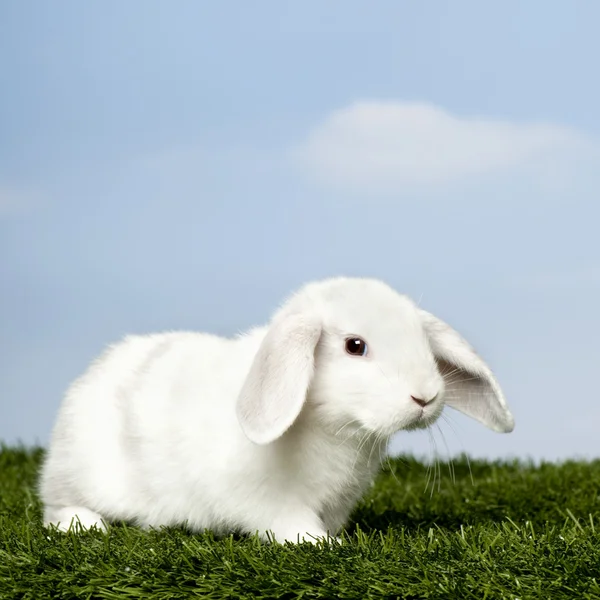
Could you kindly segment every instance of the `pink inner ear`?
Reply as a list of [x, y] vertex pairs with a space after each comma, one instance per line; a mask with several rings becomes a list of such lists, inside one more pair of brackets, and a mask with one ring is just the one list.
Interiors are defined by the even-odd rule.
[[446, 389], [445, 394], [448, 401], [453, 397], [458, 400], [460, 395], [463, 401], [468, 401], [470, 397], [475, 402], [479, 397], [482, 401], [486, 394], [493, 393], [488, 382], [482, 377], [458, 367], [444, 359], [436, 357], [436, 362], [439, 370], [444, 379]]
[[502, 406], [492, 383], [485, 375], [479, 375], [461, 368], [442, 358], [436, 357], [436, 361], [440, 372], [444, 379], [445, 385], [445, 404], [477, 420], [486, 426], [498, 432], [510, 432], [514, 427], [514, 419], [506, 407]]

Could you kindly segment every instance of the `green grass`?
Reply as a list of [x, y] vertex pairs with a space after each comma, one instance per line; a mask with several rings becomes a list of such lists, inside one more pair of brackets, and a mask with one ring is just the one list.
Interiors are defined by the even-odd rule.
[[45, 531], [42, 527], [40, 504], [35, 492], [36, 473], [44, 451], [1, 448], [0, 453], [0, 598], [55, 598], [366, 598], [521, 598], [600, 598], [600, 461], [534, 466], [516, 462], [494, 463], [472, 462], [472, 482], [466, 460], [455, 461], [455, 483], [446, 470], [437, 489], [425, 491], [428, 470], [412, 458], [393, 461], [353, 516], [353, 522], [341, 544], [263, 545], [255, 539], [191, 534], [179, 529], [145, 532], [123, 525], [114, 526], [107, 536], [95, 531], [78, 536]]

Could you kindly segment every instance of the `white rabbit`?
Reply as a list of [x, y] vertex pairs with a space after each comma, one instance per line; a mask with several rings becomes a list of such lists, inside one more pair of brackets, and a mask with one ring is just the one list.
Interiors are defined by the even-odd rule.
[[115, 520], [129, 520], [143, 527], [181, 525], [200, 531], [256, 533], [294, 542], [334, 535], [346, 522], [354, 506], [375, 478], [390, 436], [398, 431], [426, 427], [438, 418], [445, 403], [499, 432], [511, 432], [515, 423], [496, 380], [485, 363], [452, 328], [378, 280], [339, 277], [306, 285], [278, 310], [269, 325], [230, 339], [202, 333], [180, 332], [128, 337], [106, 351], [69, 389], [61, 407], [41, 476], [44, 522], [66, 530], [75, 522], [83, 529]]

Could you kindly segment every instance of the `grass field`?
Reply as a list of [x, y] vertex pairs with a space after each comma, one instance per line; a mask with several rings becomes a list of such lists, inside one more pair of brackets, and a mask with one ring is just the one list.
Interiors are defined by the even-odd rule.
[[114, 526], [107, 536], [95, 531], [78, 536], [45, 531], [41, 526], [39, 501], [35, 492], [36, 472], [44, 451], [2, 448], [0, 452], [0, 598], [51, 598], [305, 598], [457, 598], [524, 598], [575, 599], [600, 598], [600, 461], [534, 467], [528, 464], [471, 462], [472, 477], [465, 459], [454, 462], [455, 482], [447, 469], [432, 492], [431, 480], [426, 491], [427, 468], [412, 458], [393, 460], [354, 515], [353, 522], [342, 543], [290, 546], [260, 544], [257, 540], [232, 537], [216, 540], [210, 535], [193, 535], [179, 529], [145, 532], [123, 525]]

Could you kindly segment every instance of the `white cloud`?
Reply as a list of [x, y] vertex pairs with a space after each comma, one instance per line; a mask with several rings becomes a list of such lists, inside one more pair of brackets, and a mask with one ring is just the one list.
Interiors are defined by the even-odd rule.
[[435, 184], [457, 179], [531, 167], [538, 176], [545, 172], [550, 176], [548, 166], [554, 161], [563, 162], [576, 154], [596, 152], [597, 146], [577, 131], [557, 125], [540, 123], [520, 123], [476, 117], [457, 116], [431, 104], [395, 102], [363, 101], [334, 111], [312, 130], [301, 144], [292, 151], [293, 158], [309, 175], [334, 186], [392, 190], [409, 185]]

